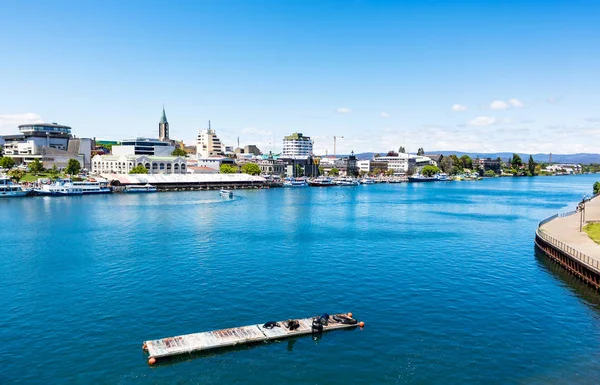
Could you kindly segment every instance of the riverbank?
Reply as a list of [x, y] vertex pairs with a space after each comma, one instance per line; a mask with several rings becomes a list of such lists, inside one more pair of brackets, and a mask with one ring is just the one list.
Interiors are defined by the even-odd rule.
[[577, 210], [562, 214], [555, 215], [541, 222], [536, 232], [536, 245], [550, 258], [595, 288], [600, 290], [600, 245], [593, 241], [583, 229], [586, 224], [600, 221], [600, 198], [595, 197], [589, 200], [583, 205], [578, 206]]

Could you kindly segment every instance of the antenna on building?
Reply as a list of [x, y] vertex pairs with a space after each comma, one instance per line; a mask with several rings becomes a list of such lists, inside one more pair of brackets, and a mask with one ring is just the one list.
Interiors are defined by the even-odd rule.
[[237, 147], [240, 148], [240, 146], [239, 135], [237, 138]]

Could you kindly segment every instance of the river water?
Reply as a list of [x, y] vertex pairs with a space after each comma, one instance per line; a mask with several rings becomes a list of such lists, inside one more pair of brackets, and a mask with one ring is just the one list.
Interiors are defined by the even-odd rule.
[[[27, 383], [346, 383], [593, 383], [600, 375], [600, 296], [535, 252], [533, 240], [538, 221], [557, 212], [571, 210], [600, 176], [580, 176], [490, 179], [476, 182], [448, 182], [328, 188], [307, 188], [235, 191], [235, 199], [225, 201], [215, 191], [73, 197], [6, 199], [0, 201], [0, 383], [19, 381]], [[366, 324], [365, 328], [327, 333], [317, 340], [308, 337], [210, 353], [149, 367], [140, 346], [144, 340], [326, 313], [351, 312]]]

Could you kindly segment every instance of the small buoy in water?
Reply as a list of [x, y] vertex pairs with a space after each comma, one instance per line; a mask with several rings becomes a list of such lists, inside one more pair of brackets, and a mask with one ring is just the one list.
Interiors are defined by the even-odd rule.
[[153, 357], [150, 357], [148, 361], [149, 365], [154, 365], [156, 361], [157, 360]]
[[347, 316], [351, 318], [352, 318], [353, 314], [350, 312], [346, 314], [348, 315]]
[[361, 323], [360, 321], [358, 325], [362, 328], [363, 326], [364, 328], [365, 323], [361, 321]]
[[148, 350], [147, 345], [144, 341], [143, 346], [143, 350]]

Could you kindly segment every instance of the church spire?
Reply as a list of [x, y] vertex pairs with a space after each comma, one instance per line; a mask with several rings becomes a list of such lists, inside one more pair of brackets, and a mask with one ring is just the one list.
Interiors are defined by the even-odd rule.
[[164, 105], [163, 106], [162, 115], [159, 123], [161, 124], [168, 123], [167, 121]]
[[164, 141], [169, 141], [169, 124], [167, 120], [165, 110], [163, 105], [162, 115], [159, 124], [159, 140]]

